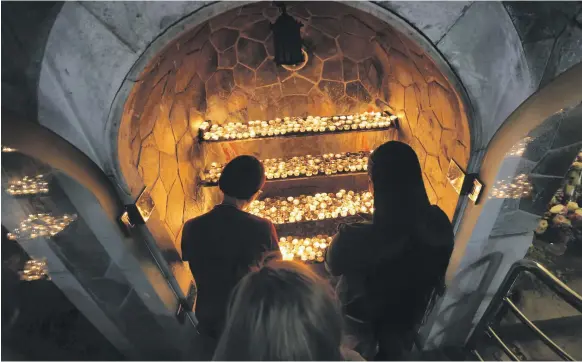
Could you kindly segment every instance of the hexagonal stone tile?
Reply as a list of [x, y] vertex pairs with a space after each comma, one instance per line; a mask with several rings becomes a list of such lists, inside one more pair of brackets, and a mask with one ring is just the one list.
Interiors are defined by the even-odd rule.
[[307, 26], [305, 30], [303, 38], [306, 43], [309, 44], [309, 47], [313, 53], [318, 56], [323, 60], [327, 59], [336, 55], [338, 52], [335, 39], [334, 39], [323, 33], [317, 29], [311, 26]]
[[338, 57], [340, 56], [325, 60], [323, 64], [322, 79], [339, 81], [343, 81], [343, 69], [342, 58], [343, 57]]
[[358, 76], [358, 64], [348, 58], [343, 57], [343, 77], [344, 81], [351, 81], [359, 79]]
[[437, 117], [442, 127], [446, 129], [455, 129], [455, 116], [454, 109], [456, 101], [451, 94], [436, 82], [431, 82], [428, 86], [429, 97], [431, 106]]
[[423, 179], [428, 198], [429, 198], [429, 202], [434, 205], [438, 202], [438, 198], [436, 192], [427, 176], [426, 173], [423, 173]]
[[174, 235], [178, 234], [183, 224], [184, 200], [185, 196], [180, 182], [176, 181], [169, 192], [168, 199], [171, 202], [168, 202], [166, 216], [166, 222]]
[[380, 64], [376, 63], [373, 58], [369, 58], [363, 62], [358, 64], [358, 68], [359, 78], [365, 86], [369, 92], [375, 96], [378, 95], [382, 83], [383, 75], [381, 72]]
[[293, 76], [282, 82], [281, 81], [282, 91], [283, 95], [306, 95], [313, 87], [315, 85], [306, 79], [299, 76]]
[[228, 101], [228, 111], [232, 113], [241, 111], [247, 108], [248, 104], [248, 97], [246, 93], [240, 88], [236, 88], [230, 95]]
[[272, 60], [267, 60], [260, 65], [256, 71], [256, 81], [257, 87], [275, 84], [279, 82], [278, 76], [278, 72], [276, 64]]
[[336, 108], [333, 102], [327, 97], [315, 86], [308, 94], [308, 112], [310, 115], [331, 116], [336, 114]]
[[323, 62], [320, 58], [311, 53], [310, 52], [307, 64], [303, 68], [298, 71], [299, 74], [305, 77], [314, 82], [319, 82], [320, 78], [322, 72]]
[[181, 100], [184, 105], [189, 105], [190, 107], [202, 112], [206, 112], [206, 90], [205, 85], [203, 81], [198, 75], [194, 75], [185, 91], [179, 94], [175, 95], [175, 100]]
[[362, 61], [367, 58], [373, 56], [373, 50], [372, 43], [368, 40], [362, 38], [351, 34], [342, 33], [338, 39], [338, 42], [344, 55], [348, 57], [352, 60], [358, 62]]
[[203, 212], [201, 206], [198, 201], [190, 197], [185, 197], [184, 219], [184, 221], [190, 220], [196, 217], [201, 215]]
[[404, 87], [397, 82], [393, 78], [389, 78], [385, 80], [385, 84], [383, 88], [384, 99], [386, 99], [388, 103], [393, 109], [398, 110], [405, 108], [404, 95]]
[[161, 181], [158, 179], [150, 190], [150, 194], [155, 204], [155, 208], [159, 214], [162, 220], [165, 219], [166, 214], [167, 198], [168, 196], [166, 190], [163, 185]]
[[263, 20], [264, 18], [262, 14], [247, 14], [245, 15], [240, 15], [235, 18], [229, 25], [229, 27], [238, 29], [239, 30], [244, 30], [251, 26], [252, 26], [252, 24], [257, 22]]
[[270, 57], [274, 57], [275, 53], [274, 43], [274, 39], [272, 33], [271, 33], [268, 38], [264, 41], [264, 45], [266, 49], [267, 55]]
[[308, 115], [308, 97], [305, 95], [291, 95], [282, 97], [279, 103], [279, 107], [280, 117], [293, 116], [300, 116], [304, 117]]
[[271, 99], [276, 101], [282, 97], [282, 92], [280, 84], [275, 84], [269, 86], [259, 87], [255, 88], [254, 92], [254, 96], [253, 99], [260, 99], [258, 100], [265, 99], [263, 100]]
[[160, 156], [160, 178], [166, 190], [170, 190], [176, 179], [178, 175], [178, 165], [176, 157], [178, 157], [174, 154], [172, 155], [161, 153]]
[[438, 195], [438, 188], [444, 186], [445, 176], [441, 168], [440, 163], [438, 157], [428, 154], [426, 160], [425, 164], [424, 171], [431, 184], [435, 189], [435, 193], [436, 191]]
[[343, 82], [330, 81], [326, 80], [321, 80], [318, 85], [319, 89], [330, 98], [333, 102], [337, 103], [338, 100], [344, 96], [344, 87], [345, 87]]
[[406, 54], [407, 50], [406, 46], [404, 44], [398, 34], [398, 32], [389, 26], [388, 26], [376, 35], [378, 41], [387, 45], [392, 49], [395, 49], [404, 54]]
[[157, 150], [153, 134], [146, 138], [142, 144], [141, 152], [138, 169], [143, 181], [146, 186], [152, 186], [158, 178], [159, 172], [159, 151]]
[[238, 61], [252, 69], [256, 69], [266, 58], [267, 56], [265, 48], [263, 44], [259, 42], [252, 40], [244, 38], [240, 38], [237, 44]]
[[418, 121], [418, 125], [416, 135], [419, 140], [425, 148], [428, 154], [437, 155], [441, 152], [440, 142], [442, 130], [433, 112], [429, 111], [422, 111], [419, 117]]
[[150, 94], [146, 104], [144, 106], [143, 111], [139, 120], [140, 121], [139, 125], [140, 135], [142, 139], [148, 136], [152, 131], [159, 114], [160, 108], [159, 106], [163, 92], [165, 84], [165, 82], [160, 82], [154, 88]]
[[206, 118], [217, 124], [221, 124], [228, 121], [229, 116], [228, 107], [228, 94], [215, 94], [211, 95], [208, 95], [207, 102], [208, 106], [205, 115]]
[[298, 17], [302, 19], [307, 20], [309, 19], [311, 15], [303, 5], [303, 4], [297, 2], [291, 2], [289, 5], [288, 9], [288, 13], [294, 17]]
[[354, 81], [346, 83], [346, 94], [351, 97], [356, 99], [361, 102], [365, 103], [369, 103], [372, 99], [369, 93], [364, 86], [360, 81]]
[[323, 16], [330, 17], [338, 19], [344, 14], [349, 11], [347, 7], [338, 2], [334, 3], [331, 7], [330, 3], [322, 1], [314, 1], [312, 2], [305, 2], [304, 5], [311, 15], [316, 16]]
[[271, 33], [271, 25], [269, 20], [263, 20], [253, 24], [246, 28], [243, 32], [243, 36], [257, 41], [264, 42], [268, 38]]
[[240, 87], [244, 88], [251, 89], [255, 88], [256, 84], [256, 76], [255, 71], [250, 69], [242, 64], [238, 64], [233, 68], [235, 84]]
[[217, 16], [212, 17], [209, 22], [210, 26], [214, 32], [224, 27], [229, 25], [238, 15], [240, 9], [236, 8], [231, 10], [230, 10]]
[[341, 25], [343, 32], [349, 34], [359, 36], [365, 38], [370, 38], [377, 33], [366, 24], [362, 22], [362, 21], [352, 14], [349, 14], [342, 17], [341, 21]]
[[336, 113], [345, 114], [349, 114], [359, 112], [359, 102], [353, 98], [346, 96], [337, 101], [336, 105], [338, 112]]
[[206, 84], [206, 88], [207, 98], [211, 96], [217, 95], [224, 96], [228, 96], [235, 87], [234, 75], [232, 70], [228, 69], [222, 69], [215, 72], [211, 77]]
[[197, 72], [200, 77], [203, 81], [207, 81], [213, 73], [217, 70], [218, 64], [218, 54], [216, 50], [209, 40], [202, 48], [198, 54], [196, 61]]
[[395, 50], [391, 50], [389, 54], [389, 58], [391, 65], [391, 71], [392, 75], [396, 78], [399, 83], [405, 87], [410, 86], [414, 81], [412, 74], [413, 68], [415, 68], [411, 60], [402, 53]]
[[190, 82], [193, 76], [197, 76], [196, 72], [197, 66], [198, 52], [194, 52], [185, 56], [181, 66], [176, 70], [176, 77], [175, 81], [174, 90], [177, 93], [184, 91]]
[[138, 134], [131, 142], [130, 148], [131, 152], [131, 157], [130, 164], [133, 166], [137, 166], [139, 162], [140, 153], [141, 149], [141, 139]]
[[203, 45], [207, 42], [210, 35], [210, 28], [208, 24], [206, 24], [201, 27], [197, 29], [193, 32], [195, 34], [191, 37], [186, 39], [180, 46], [181, 52], [187, 54], [201, 49]]
[[406, 112], [409, 122], [413, 132], [414, 133], [417, 126], [418, 117], [420, 112], [419, 102], [417, 98], [417, 87], [414, 85], [406, 88], [405, 91], [405, 104], [404, 108]]
[[235, 47], [231, 47], [223, 52], [218, 54], [218, 68], [221, 69], [227, 68], [230, 69], [234, 67], [237, 63], [237, 58], [236, 51]]
[[[192, 137], [187, 132], [179, 142], [177, 146], [177, 149], [179, 177], [181, 181], [181, 184], [185, 185], [184, 190], [187, 194], [193, 193], [193, 190], [190, 190], [196, 185], [196, 176], [195, 171], [192, 165], [193, 161], [192, 156], [194, 145], [194, 141]], [[174, 182], [179, 184], [179, 182]]]
[[337, 38], [341, 33], [341, 28], [340, 24], [337, 19], [326, 17], [321, 17], [315, 16], [311, 18], [311, 26], [312, 26], [321, 31], [327, 35], [333, 38]]
[[222, 52], [231, 47], [235, 44], [238, 38], [239, 34], [237, 30], [225, 28], [222, 28], [213, 33], [210, 38], [215, 48], [220, 52]]
[[427, 153], [422, 144], [416, 137], [413, 137], [410, 143], [409, 144], [414, 150], [419, 160], [420, 165], [422, 169], [424, 169], [425, 161], [426, 161]]
[[171, 154], [175, 154], [175, 146], [176, 142], [174, 138], [172, 128], [170, 122], [168, 118], [169, 114], [169, 110], [167, 106], [161, 104], [160, 108], [163, 109], [163, 112], [161, 111], [155, 124], [153, 131], [154, 136], [157, 146], [158, 150], [164, 153]]

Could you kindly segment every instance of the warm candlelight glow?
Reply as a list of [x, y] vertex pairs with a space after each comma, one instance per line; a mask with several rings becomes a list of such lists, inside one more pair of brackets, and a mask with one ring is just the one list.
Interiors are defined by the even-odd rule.
[[533, 137], [526, 137], [522, 139], [517, 143], [507, 152], [506, 156], [522, 156], [530, 142], [533, 141]]
[[4, 146], [2, 146], [2, 152], [8, 153], [12, 152], [16, 152], [17, 151], [16, 149]]
[[[297, 177], [308, 177], [322, 175], [331, 175], [341, 173], [348, 173], [363, 172], [367, 171], [367, 163], [370, 152], [349, 152], [335, 154], [331, 153], [327, 154], [313, 156], [309, 155], [293, 157], [288, 159], [277, 158], [261, 160], [264, 166], [267, 179], [281, 179]], [[225, 164], [212, 163], [209, 169], [204, 172], [203, 178], [206, 183], [217, 183]]]
[[10, 182], [7, 191], [10, 195], [27, 195], [49, 193], [48, 185], [48, 181], [44, 177], [44, 175], [39, 175], [34, 177], [30, 177], [26, 176], [20, 180]]
[[59, 218], [48, 214], [37, 214], [35, 215], [31, 215], [25, 220], [21, 222], [19, 227], [14, 230], [13, 232], [8, 234], [8, 238], [12, 240], [19, 240], [34, 239], [40, 237], [51, 237], [56, 235], [66, 228], [70, 224], [77, 219], [77, 214], [65, 214]]
[[494, 198], [505, 199], [509, 198], [516, 199], [529, 196], [532, 190], [532, 186], [530, 183], [526, 174], [521, 174], [516, 177], [512, 179], [510, 178], [496, 181], [496, 182], [492, 189], [490, 198]]
[[43, 279], [50, 279], [48, 272], [48, 268], [47, 265], [46, 260], [42, 259], [34, 259], [26, 261], [24, 268], [20, 273], [20, 279], [24, 281], [33, 281]]
[[390, 127], [398, 117], [387, 113], [377, 112], [367, 112], [360, 114], [325, 117], [315, 116], [309, 116], [305, 118], [297, 117], [293, 117], [277, 118], [273, 120], [265, 121], [251, 121], [247, 123], [235, 122], [227, 123], [223, 125], [211, 124], [208, 122], [203, 122], [199, 128], [201, 136], [204, 141], [222, 141], [281, 136], [292, 135], [304, 135], [334, 132], [340, 132], [377, 129], [385, 129]]
[[358, 213], [373, 213], [373, 195], [369, 192], [358, 192], [341, 190], [337, 193], [318, 193], [314, 195], [301, 195], [297, 197], [286, 197], [268, 198], [258, 201], [253, 201], [248, 208], [248, 212], [253, 214], [270, 220], [275, 224], [293, 223], [297, 222], [330, 219], [355, 215]]
[[293, 260], [310, 261], [323, 262], [326, 249], [332, 241], [332, 237], [325, 235], [318, 235], [311, 238], [297, 238], [290, 236], [280, 238], [279, 247], [282, 254], [283, 260]]

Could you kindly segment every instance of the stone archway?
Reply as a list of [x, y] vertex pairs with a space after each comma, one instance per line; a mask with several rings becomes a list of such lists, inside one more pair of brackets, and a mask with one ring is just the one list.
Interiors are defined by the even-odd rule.
[[[426, 187], [432, 202], [442, 207], [452, 219], [459, 197], [446, 180], [446, 172], [451, 158], [466, 170], [469, 161], [471, 140], [465, 97], [452, 73], [439, 58], [439, 66], [431, 57], [435, 50], [427, 51], [408, 34], [415, 34], [411, 28], [397, 29], [399, 22], [388, 23], [358, 9], [339, 3], [330, 8], [328, 3], [295, 3], [288, 11], [304, 23], [303, 36], [307, 44], [309, 61], [303, 69], [292, 72], [276, 66], [272, 59], [272, 40], [269, 25], [278, 15], [278, 9], [267, 3], [254, 3], [227, 11], [183, 32], [175, 39], [167, 39], [165, 47], [152, 57], [137, 77], [126, 99], [118, 98], [118, 102], [125, 102], [119, 128], [117, 152], [121, 173], [132, 190], [142, 182], [150, 190], [168, 230], [178, 242], [183, 221], [207, 210], [216, 200], [216, 193], [200, 187], [199, 180], [202, 170], [212, 162], [222, 163], [239, 154], [253, 154], [259, 157], [290, 157], [305, 154], [369, 151], [388, 139], [399, 139], [412, 145], [418, 154], [424, 171]], [[400, 130], [392, 134], [367, 133], [326, 136], [318, 143], [305, 142], [300, 139], [282, 142], [265, 140], [260, 146], [252, 142], [201, 147], [197, 140], [198, 128], [203, 121], [210, 120], [216, 124], [265, 120], [289, 116], [330, 116], [366, 112], [389, 111], [400, 116]]]

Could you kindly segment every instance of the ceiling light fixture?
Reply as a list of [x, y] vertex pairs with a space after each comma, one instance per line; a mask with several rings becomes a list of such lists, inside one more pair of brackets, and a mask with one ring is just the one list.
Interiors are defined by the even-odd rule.
[[281, 10], [281, 14], [274, 24], [271, 24], [271, 28], [273, 32], [273, 37], [275, 52], [274, 59], [277, 65], [286, 66], [298, 66], [307, 61], [306, 52], [302, 49], [303, 43], [300, 32], [300, 30], [303, 24], [292, 17], [287, 12], [285, 4], [281, 2], [276, 2], [277, 6], [279, 6]]

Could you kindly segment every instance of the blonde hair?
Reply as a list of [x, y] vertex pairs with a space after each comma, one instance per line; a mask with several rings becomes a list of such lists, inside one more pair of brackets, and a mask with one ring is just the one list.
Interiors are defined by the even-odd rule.
[[239, 282], [232, 293], [224, 329], [214, 356], [214, 360], [341, 360], [340, 348], [342, 337], [342, 319], [340, 305], [330, 284], [303, 264], [290, 261], [272, 260], [254, 269]]

